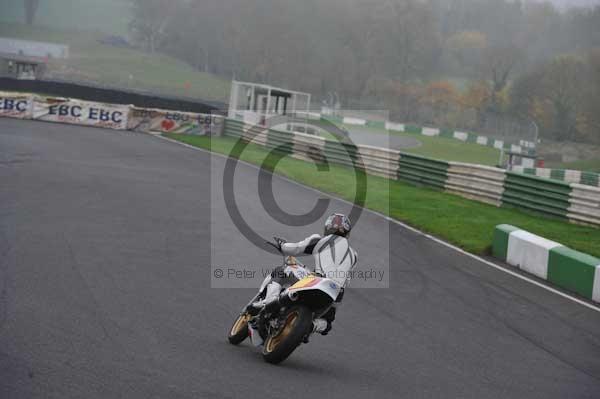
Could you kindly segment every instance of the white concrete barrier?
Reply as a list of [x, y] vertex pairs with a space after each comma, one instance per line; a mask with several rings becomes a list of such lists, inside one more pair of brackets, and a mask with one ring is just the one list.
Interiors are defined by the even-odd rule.
[[345, 117], [343, 118], [343, 122], [344, 124], [355, 125], [359, 125], [363, 126], [366, 125], [367, 121], [363, 119], [356, 118], [350, 117]]
[[468, 133], [457, 131], [456, 130], [453, 134], [453, 137], [456, 139], [463, 141], [467, 141], [468, 137]]
[[454, 162], [449, 162], [448, 177], [445, 184], [446, 191], [451, 192], [466, 198], [475, 200], [497, 206], [501, 206], [504, 190], [504, 183], [506, 176], [505, 171], [501, 169], [485, 166]]
[[440, 132], [440, 130], [436, 128], [423, 127], [422, 130], [422, 134], [426, 136], [432, 137], [439, 136]]
[[488, 138], [484, 136], [477, 136], [476, 143], [482, 145], [487, 145], [488, 141]]
[[405, 130], [405, 125], [403, 124], [397, 123], [393, 123], [388, 121], [385, 125], [385, 129], [388, 130], [402, 132], [406, 131]]

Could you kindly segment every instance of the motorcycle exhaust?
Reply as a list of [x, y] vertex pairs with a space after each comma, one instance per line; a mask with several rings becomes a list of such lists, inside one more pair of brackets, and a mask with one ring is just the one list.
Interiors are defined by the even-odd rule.
[[287, 296], [292, 302], [296, 301], [299, 297], [299, 293], [294, 291], [295, 292], [289, 292], [288, 290]]

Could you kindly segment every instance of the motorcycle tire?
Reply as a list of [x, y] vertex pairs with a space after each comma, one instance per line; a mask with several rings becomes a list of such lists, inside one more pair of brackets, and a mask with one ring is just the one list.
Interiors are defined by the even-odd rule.
[[289, 309], [284, 316], [285, 323], [276, 336], [268, 336], [264, 343], [262, 355], [264, 360], [269, 363], [278, 364], [287, 358], [302, 342], [305, 336], [311, 332], [313, 324], [313, 314], [309, 309], [303, 306], [297, 306]]
[[228, 335], [228, 340], [232, 345], [237, 345], [244, 341], [249, 335], [248, 326], [248, 322], [251, 316], [247, 313], [241, 313], [238, 317], [232, 326]]

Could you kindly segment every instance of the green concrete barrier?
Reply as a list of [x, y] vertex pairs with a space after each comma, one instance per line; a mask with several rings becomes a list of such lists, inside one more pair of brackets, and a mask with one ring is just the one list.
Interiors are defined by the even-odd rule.
[[[368, 173], [450, 192], [467, 198], [497, 206], [508, 206], [536, 212], [576, 223], [582, 223], [596, 226], [600, 226], [600, 188], [579, 185], [537, 176], [539, 170], [529, 169], [522, 170], [518, 173], [495, 168], [442, 161], [412, 154], [404, 153], [324, 139], [309, 135], [299, 135], [291, 132], [273, 129], [252, 131], [242, 122], [226, 118], [224, 134], [231, 137], [244, 139], [271, 149], [277, 148], [287, 154], [306, 159], [326, 159], [330, 162], [352, 167], [364, 167]], [[361, 147], [365, 157], [361, 157]]]
[[559, 244], [535, 235], [510, 225], [499, 225], [494, 230], [492, 246], [492, 255], [510, 265], [532, 274], [568, 291], [575, 293], [583, 297], [600, 303], [600, 259], [588, 255], [571, 249]]

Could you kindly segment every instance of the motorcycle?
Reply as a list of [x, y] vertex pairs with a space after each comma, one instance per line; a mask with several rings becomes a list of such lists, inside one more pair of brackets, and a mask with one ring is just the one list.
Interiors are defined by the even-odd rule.
[[[242, 310], [229, 332], [228, 339], [231, 344], [238, 345], [250, 336], [254, 346], [262, 346], [262, 356], [267, 363], [278, 364], [290, 356], [297, 347], [303, 343], [308, 343], [310, 335], [314, 332], [313, 321], [327, 313], [335, 303], [341, 301], [344, 292], [343, 281], [337, 281], [318, 273], [310, 273], [294, 256], [284, 256], [284, 267], [291, 267], [298, 281], [288, 286], [283, 286], [278, 298], [265, 306], [256, 314], [252, 314], [253, 304], [264, 299], [267, 285], [271, 282], [271, 275], [267, 276], [261, 285], [259, 291]], [[280, 247], [268, 241], [268, 243], [278, 249]]]

